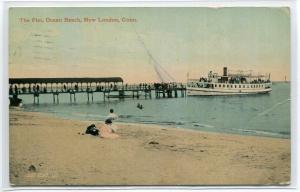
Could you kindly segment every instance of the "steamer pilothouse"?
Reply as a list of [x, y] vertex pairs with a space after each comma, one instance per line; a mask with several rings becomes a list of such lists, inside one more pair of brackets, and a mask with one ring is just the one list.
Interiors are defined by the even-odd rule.
[[210, 71], [207, 78], [193, 79], [188, 79], [187, 86], [187, 94], [191, 96], [202, 96], [225, 95], [242, 95], [249, 94], [268, 93], [272, 90], [271, 86], [272, 84], [270, 80], [270, 75], [257, 75], [255, 76], [250, 73], [239, 72], [235, 73], [227, 73], [227, 67], [223, 67], [223, 76], [220, 76], [216, 73]]

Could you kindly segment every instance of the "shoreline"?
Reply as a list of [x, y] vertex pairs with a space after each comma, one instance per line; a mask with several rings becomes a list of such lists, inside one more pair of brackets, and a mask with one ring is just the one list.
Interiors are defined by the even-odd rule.
[[[168, 129], [178, 130], [189, 131], [193, 131], [202, 133], [206, 133], [231, 135], [259, 137], [268, 138], [284, 139], [291, 140], [290, 136], [271, 136], [271, 133], [262, 135], [258, 134], [248, 134], [246, 130], [244, 134], [243, 134], [236, 132], [237, 133], [231, 132], [223, 132], [213, 131], [199, 130], [194, 128], [186, 127], [172, 127], [172, 125], [166, 125], [151, 123], [130, 122], [129, 122], [116, 121], [114, 124], [125, 125], [141, 125], [144, 127], [162, 127]], [[27, 111], [22, 108], [16, 107], [9, 108], [13, 110], [17, 109], [24, 112], [29, 113], [33, 113], [44, 116], [50, 116], [54, 118], [68, 120], [75, 121], [79, 121], [93, 123], [100, 123], [100, 124], [104, 122], [103, 120], [76, 120], [78, 119], [64, 117], [58, 116], [52, 113], [42, 112], [37, 112]], [[276, 134], [274, 135], [279, 135], [277, 134]]]
[[[26, 111], [10, 108], [9, 112], [10, 126], [10, 180], [12, 184], [17, 185], [254, 185], [287, 185], [290, 180], [290, 139], [231, 134], [215, 132], [207, 132], [189, 129], [177, 128], [169, 128], [157, 125], [150, 125], [130, 123], [117, 123], [119, 139], [103, 139], [93, 136], [83, 134], [90, 121], [63, 119], [52, 114]], [[33, 171], [29, 169], [32, 164], [35, 168]], [[96, 126], [102, 126], [97, 121]]]

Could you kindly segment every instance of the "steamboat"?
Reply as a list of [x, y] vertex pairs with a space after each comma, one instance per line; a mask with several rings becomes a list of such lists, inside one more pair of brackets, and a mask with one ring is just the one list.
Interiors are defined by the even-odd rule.
[[223, 67], [223, 75], [218, 75], [218, 73], [209, 72], [207, 78], [202, 77], [199, 79], [188, 79], [187, 86], [187, 95], [192, 96], [203, 96], [226, 95], [242, 95], [253, 94], [268, 93], [272, 91], [271, 87], [272, 83], [270, 80], [270, 75], [254, 75], [250, 72], [246, 73], [241, 71], [234, 73], [228, 73], [227, 67]]

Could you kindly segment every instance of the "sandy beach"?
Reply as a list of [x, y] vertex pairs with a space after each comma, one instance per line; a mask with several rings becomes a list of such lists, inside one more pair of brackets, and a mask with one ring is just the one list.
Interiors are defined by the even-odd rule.
[[[162, 127], [153, 125], [125, 124], [117, 123], [119, 138], [113, 139], [102, 138], [84, 134], [86, 127], [94, 122], [61, 119], [47, 114], [27, 112], [14, 108], [10, 108], [10, 180], [12, 185], [237, 185], [271, 185], [288, 184], [290, 180], [290, 139], [283, 139], [213, 133]], [[103, 126], [102, 122], [96, 122], [97, 127]]]

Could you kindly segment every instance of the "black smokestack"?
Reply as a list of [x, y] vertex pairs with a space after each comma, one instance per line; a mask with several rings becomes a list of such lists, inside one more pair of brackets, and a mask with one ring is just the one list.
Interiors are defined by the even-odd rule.
[[224, 67], [223, 70], [223, 76], [227, 76], [227, 67]]

